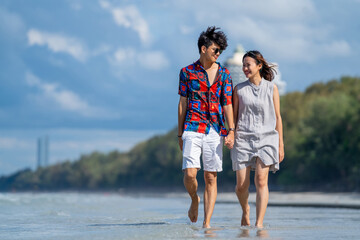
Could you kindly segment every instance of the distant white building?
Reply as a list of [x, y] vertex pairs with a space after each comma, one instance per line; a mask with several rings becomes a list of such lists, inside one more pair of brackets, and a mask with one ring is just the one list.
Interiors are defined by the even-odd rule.
[[[242, 70], [243, 65], [242, 63], [242, 59], [245, 53], [243, 47], [239, 44], [235, 50], [235, 51], [232, 57], [228, 58], [225, 62], [224, 66], [229, 70], [232, 77], [234, 87], [239, 83], [247, 80]], [[281, 74], [279, 70], [278, 64], [274, 63], [270, 63], [276, 65], [275, 69], [276, 73], [273, 82], [277, 85], [279, 90], [279, 94], [281, 95], [285, 94], [286, 90], [286, 82], [282, 81], [281, 76]]]

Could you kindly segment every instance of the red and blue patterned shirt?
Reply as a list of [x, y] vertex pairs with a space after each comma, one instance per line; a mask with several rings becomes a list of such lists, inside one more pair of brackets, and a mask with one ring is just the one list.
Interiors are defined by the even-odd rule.
[[211, 126], [222, 136], [227, 136], [227, 131], [225, 127], [225, 120], [223, 107], [232, 103], [232, 80], [229, 71], [218, 63], [219, 67], [217, 76], [212, 85], [210, 86], [207, 73], [198, 60], [194, 63], [181, 69], [179, 79], [179, 95], [187, 98], [188, 102], [186, 116], [184, 124], [184, 131], [191, 131], [208, 134]]

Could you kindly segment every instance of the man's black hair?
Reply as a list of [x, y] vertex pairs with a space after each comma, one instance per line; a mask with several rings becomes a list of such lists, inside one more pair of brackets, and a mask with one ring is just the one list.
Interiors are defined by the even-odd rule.
[[208, 27], [206, 31], [203, 31], [200, 35], [198, 39], [198, 45], [199, 53], [201, 53], [201, 47], [204, 46], [207, 48], [213, 44], [214, 43], [218, 44], [220, 46], [220, 50], [222, 50], [222, 51], [226, 49], [228, 45], [227, 42], [227, 38], [224, 32], [220, 31], [216, 31], [221, 28], [219, 28], [212, 26], [213, 27]]

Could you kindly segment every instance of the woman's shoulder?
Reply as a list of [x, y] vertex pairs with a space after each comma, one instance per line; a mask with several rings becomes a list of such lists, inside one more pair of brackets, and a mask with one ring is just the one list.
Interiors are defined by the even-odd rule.
[[240, 90], [247, 86], [249, 86], [248, 80], [247, 80], [243, 82], [241, 82], [235, 86], [236, 90]]
[[274, 85], [274, 80], [270, 81], [263, 78], [262, 80], [265, 84], [264, 85], [270, 86], [274, 86], [275, 84]]
[[277, 89], [275, 82], [274, 84], [274, 80], [270, 81], [263, 79], [264, 84], [263, 85], [265, 88], [270, 89], [271, 89], [272, 92], [276, 87]]

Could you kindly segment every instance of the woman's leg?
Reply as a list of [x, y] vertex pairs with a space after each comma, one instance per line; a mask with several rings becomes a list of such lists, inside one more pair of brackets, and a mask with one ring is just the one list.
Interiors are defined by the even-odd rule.
[[236, 171], [236, 181], [237, 181], [235, 189], [236, 194], [243, 211], [241, 223], [242, 226], [249, 226], [250, 224], [250, 207], [248, 203], [249, 190], [250, 180], [250, 167], [249, 167]]
[[265, 166], [263, 162], [258, 158], [257, 157], [256, 164], [255, 178], [256, 194], [256, 221], [255, 226], [261, 228], [263, 227], [263, 222], [268, 202], [269, 196], [268, 184], [268, 180], [269, 166]]

